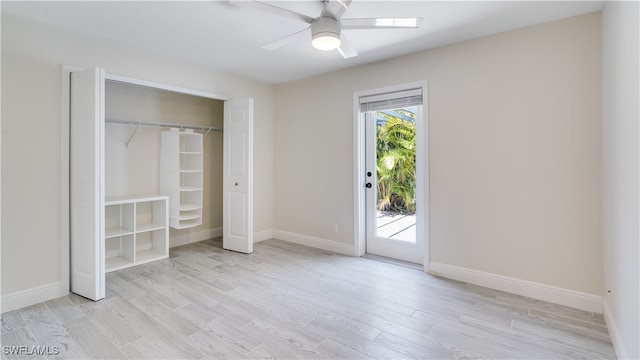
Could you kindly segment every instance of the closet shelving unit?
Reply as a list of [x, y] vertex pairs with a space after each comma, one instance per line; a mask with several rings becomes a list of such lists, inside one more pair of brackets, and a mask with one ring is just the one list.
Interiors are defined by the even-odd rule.
[[157, 195], [119, 197], [107, 198], [105, 202], [105, 271], [109, 272], [161, 259], [168, 257], [169, 239], [168, 220], [169, 208], [167, 196]]
[[169, 197], [170, 203], [169, 223], [172, 228], [181, 229], [202, 225], [203, 191], [203, 135], [195, 132], [190, 129], [183, 131], [174, 128], [161, 134], [161, 146], [160, 191]]

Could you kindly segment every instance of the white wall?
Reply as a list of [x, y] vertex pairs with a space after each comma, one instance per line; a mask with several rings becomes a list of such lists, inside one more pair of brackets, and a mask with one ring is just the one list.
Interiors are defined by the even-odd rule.
[[2, 195], [2, 297], [14, 299], [29, 290], [50, 296], [64, 291], [55, 287], [60, 282], [61, 222], [60, 207], [61, 149], [61, 64], [83, 67], [103, 67], [110, 73], [148, 80], [219, 94], [234, 98], [254, 97], [255, 115], [255, 149], [254, 230], [259, 231], [272, 229], [272, 216], [273, 156], [272, 152], [273, 102], [273, 87], [237, 76], [209, 70], [173, 59], [159, 58], [130, 49], [125, 49], [112, 42], [86, 39], [83, 35], [39, 25], [2, 13], [2, 22]]
[[[428, 80], [428, 102], [430, 182], [430, 249], [432, 262], [532, 282], [592, 296], [598, 306], [602, 288], [601, 135], [600, 14], [594, 13], [448, 46], [391, 60], [276, 86], [274, 149], [275, 167], [275, 230], [345, 246], [354, 246], [353, 199], [353, 92], [422, 80]], [[339, 223], [339, 234], [331, 233], [332, 223]]]
[[605, 4], [602, 14], [603, 141], [603, 216], [605, 317], [619, 358], [640, 358], [640, 195], [640, 142], [639, 125], [640, 41], [639, 2], [610, 2]]

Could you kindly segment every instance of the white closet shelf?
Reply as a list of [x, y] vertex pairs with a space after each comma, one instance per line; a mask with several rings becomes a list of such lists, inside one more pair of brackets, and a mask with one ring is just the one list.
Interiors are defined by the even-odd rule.
[[178, 170], [182, 173], [199, 173], [203, 171], [200, 169], [180, 169], [182, 170]]
[[191, 211], [198, 210], [202, 208], [200, 205], [194, 204], [185, 203], [181, 203], [180, 206], [180, 211]]
[[193, 220], [201, 218], [201, 215], [198, 213], [190, 214], [192, 213], [188, 213], [186, 214], [180, 214], [179, 219], [179, 221], [192, 220]]
[[176, 229], [183, 229], [201, 225], [202, 221], [201, 222], [201, 217], [198, 218], [189, 220], [181, 220], [180, 219], [179, 224], [174, 225]]
[[152, 223], [149, 223], [145, 224], [138, 224], [136, 227], [136, 232], [140, 233], [141, 232], [145, 232], [149, 231], [160, 230], [165, 228], [165, 224]]
[[105, 229], [105, 238], [110, 238], [122, 236], [132, 234], [134, 233], [134, 230], [125, 228], [124, 227], [120, 227], [118, 228], [113, 228]]
[[187, 191], [189, 192], [200, 191], [203, 189], [199, 187], [193, 187], [185, 186], [180, 188], [180, 191]]
[[167, 198], [165, 195], [157, 194], [147, 194], [145, 195], [119, 196], [107, 197], [105, 200], [105, 205], [112, 205], [130, 203], [137, 202], [150, 201], [163, 200]]
[[119, 257], [114, 257], [106, 258], [105, 261], [105, 268], [106, 268], [108, 272], [122, 269], [130, 267], [133, 265], [133, 261], [127, 259], [121, 256], [117, 256]]
[[136, 252], [136, 263], [139, 264], [145, 263], [156, 260], [160, 257], [164, 256], [164, 254], [160, 252], [152, 250], [146, 250], [142, 251]]

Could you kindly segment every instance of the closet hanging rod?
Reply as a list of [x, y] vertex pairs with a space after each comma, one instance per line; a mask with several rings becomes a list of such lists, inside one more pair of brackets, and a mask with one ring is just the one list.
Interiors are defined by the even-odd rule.
[[150, 122], [129, 120], [105, 119], [105, 123], [110, 123], [130, 125], [141, 126], [160, 127], [171, 128], [188, 129], [211, 132], [211, 131], [222, 132], [222, 128], [217, 127], [203, 126], [191, 125], [168, 123], [164, 123]]

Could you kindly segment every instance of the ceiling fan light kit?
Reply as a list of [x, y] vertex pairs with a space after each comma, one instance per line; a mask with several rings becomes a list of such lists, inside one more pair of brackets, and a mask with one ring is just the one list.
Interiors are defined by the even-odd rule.
[[321, 17], [311, 23], [312, 42], [312, 46], [317, 49], [325, 51], [333, 50], [341, 46], [340, 33], [340, 24], [335, 18], [325, 17]]
[[343, 19], [342, 16], [353, 0], [321, 0], [324, 8], [319, 17], [313, 17], [257, 0], [249, 2], [255, 8], [274, 14], [304, 22], [311, 25], [307, 28], [296, 32], [262, 47], [266, 50], [274, 50], [292, 41], [305, 32], [310, 30], [312, 47], [325, 51], [336, 50], [346, 59], [357, 56], [357, 52], [341, 32], [343, 30], [370, 29], [403, 29], [420, 27], [423, 18], [353, 18]]

